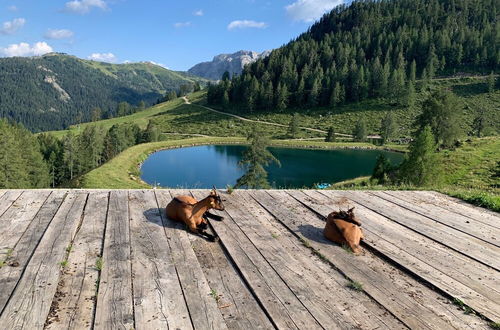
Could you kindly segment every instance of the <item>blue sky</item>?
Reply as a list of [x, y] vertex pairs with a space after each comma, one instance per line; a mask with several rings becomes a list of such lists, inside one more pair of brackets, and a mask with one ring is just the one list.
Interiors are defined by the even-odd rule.
[[279, 47], [306, 30], [318, 18], [327, 11], [344, 2], [343, 0], [183, 0], [48, 0], [0, 0], [0, 56], [37, 56], [51, 51], [68, 53], [83, 58], [101, 60], [116, 63], [150, 61], [175, 70], [186, 70], [200, 62], [210, 60], [217, 54], [246, 50], [262, 51]]

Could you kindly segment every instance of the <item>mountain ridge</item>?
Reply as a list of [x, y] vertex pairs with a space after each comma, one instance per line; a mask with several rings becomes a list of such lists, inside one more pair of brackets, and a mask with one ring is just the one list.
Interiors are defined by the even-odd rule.
[[213, 57], [212, 61], [208, 61], [199, 63], [190, 68], [187, 72], [207, 79], [219, 80], [226, 71], [230, 73], [231, 76], [241, 73], [245, 65], [253, 63], [259, 59], [267, 57], [271, 52], [269, 49], [260, 53], [253, 51], [241, 50], [234, 53], [226, 53], [217, 55]]
[[0, 118], [6, 118], [21, 123], [32, 131], [39, 131], [61, 129], [78, 122], [90, 121], [92, 109], [100, 108], [103, 115], [110, 116], [116, 115], [116, 108], [121, 101], [135, 106], [144, 101], [144, 105], [151, 105], [170, 91], [180, 89], [181, 85], [188, 85], [192, 86], [196, 83], [205, 83], [204, 79], [186, 73], [169, 70], [149, 62], [114, 64], [83, 59], [63, 53], [51, 53], [41, 56], [0, 58]]

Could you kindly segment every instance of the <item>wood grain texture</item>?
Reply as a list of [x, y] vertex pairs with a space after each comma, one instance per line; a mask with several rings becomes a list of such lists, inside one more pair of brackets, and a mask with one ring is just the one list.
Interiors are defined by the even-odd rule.
[[152, 329], [191, 329], [192, 325], [175, 266], [167, 237], [164, 235], [162, 220], [154, 192], [150, 191], [131, 191], [129, 195], [131, 240], [132, 248], [132, 265], [134, 308], [136, 325], [145, 325]]
[[324, 194], [333, 194], [341, 196], [357, 202], [377, 213], [386, 217], [391, 220], [400, 224], [456, 251], [460, 253], [495, 269], [500, 271], [500, 248], [492, 244], [483, 241], [458, 230], [451, 228], [429, 218], [403, 208], [395, 204], [361, 191], [354, 192], [350, 191], [339, 191], [334, 193], [325, 190]]
[[[347, 202], [341, 197], [337, 198], [327, 197], [319, 192], [307, 191], [303, 193], [297, 192], [288, 192], [293, 196], [325, 217], [332, 209], [346, 208], [347, 203], [356, 207], [355, 211], [359, 219], [361, 219], [366, 236], [365, 243], [402, 267], [409, 270], [418, 278], [430, 283], [451, 296], [461, 300], [478, 311], [494, 319], [500, 306], [494, 301], [500, 301], [498, 289], [500, 279], [497, 272], [488, 267], [473, 261], [441, 245], [387, 219], [357, 203], [351, 201]], [[464, 313], [455, 313], [449, 304], [444, 304], [435, 299], [436, 306], [434, 310], [441, 315], [451, 314], [450, 320], [466, 318]], [[420, 291], [430, 293], [425, 287]], [[468, 318], [462, 322], [472, 322]]]
[[109, 193], [105, 192], [96, 192], [89, 195], [84, 212], [82, 223], [68, 252], [67, 264], [59, 282], [58, 295], [53, 303], [57, 306], [49, 316], [46, 329], [91, 329], [93, 325], [97, 288], [96, 284], [99, 278], [99, 271], [96, 267], [96, 260], [101, 257]]
[[450, 211], [444, 208], [440, 208], [439, 205], [431, 204], [424, 204], [419, 200], [417, 195], [409, 193], [405, 194], [398, 194], [395, 192], [386, 191], [384, 192], [370, 192], [370, 195], [374, 195], [385, 200], [418, 214], [425, 216], [442, 224], [465, 233], [476, 238], [480, 239], [497, 247], [500, 247], [500, 229], [485, 224], [479, 221], [470, 218], [465, 215]]
[[[229, 256], [225, 252], [220, 244], [215, 244], [195, 235], [189, 235], [194, 250], [211, 288], [218, 299], [218, 305], [227, 324], [230, 329], [274, 329], [272, 324], [245, 284], [232, 263], [228, 260]], [[202, 191], [192, 190], [192, 196], [200, 200], [206, 196], [206, 191]], [[207, 230], [212, 234], [214, 234], [209, 227]], [[223, 194], [221, 198], [226, 198]]]
[[78, 229], [87, 197], [87, 194], [74, 193], [67, 196], [50, 224], [27, 266], [25, 271], [16, 288], [0, 317], [0, 324], [7, 329], [42, 329], [45, 322], [58, 285], [61, 267], [60, 263], [64, 260], [67, 247]]
[[429, 205], [430, 208], [436, 205], [440, 208], [444, 208], [458, 214], [475, 220], [496, 228], [500, 228], [500, 214], [465, 202], [461, 200], [442, 194], [436, 192], [426, 191], [412, 191], [411, 194], [418, 197]]
[[1, 260], [12, 251], [20, 238], [35, 216], [49, 195], [50, 191], [39, 192], [35, 191], [25, 191], [0, 218], [0, 224], [2, 225], [2, 229], [0, 232], [0, 260]]
[[[185, 230], [183, 225], [166, 218], [163, 207], [161, 214], [163, 218], [163, 223], [166, 235], [169, 240], [172, 255], [177, 271], [191, 319], [194, 328], [211, 329], [227, 329], [227, 326], [214, 298], [211, 295], [211, 289], [192, 248], [188, 237], [189, 233]], [[158, 191], [157, 189], [156, 193], [158, 204], [164, 206], [172, 199], [172, 195], [167, 191]]]
[[50, 195], [29, 225], [28, 227], [10, 253], [4, 264], [0, 269], [0, 310], [1, 312], [15, 288], [21, 276], [33, 254], [46, 230], [63, 201], [66, 195], [65, 191], [53, 191]]
[[24, 191], [16, 190], [9, 190], [4, 193], [0, 198], [0, 216], [13, 204], [22, 193]]
[[[362, 292], [355, 292], [347, 287], [348, 283], [347, 279], [340, 274], [324, 264], [319, 258], [311, 255], [311, 250], [306, 247], [294, 236], [285, 235], [286, 229], [266, 211], [251, 198], [245, 198], [243, 194], [235, 193], [228, 204], [228, 212], [239, 226], [259, 250], [273, 266], [287, 284], [300, 298], [302, 302], [321, 324], [325, 328], [336, 326], [340, 328], [348, 327], [365, 329], [380, 328], [387, 328], [396, 329], [405, 327], [401, 323]], [[326, 312], [333, 321], [321, 314]], [[365, 301], [361, 307], [359, 301]], [[331, 299], [333, 294], [336, 299]]]
[[284, 192], [275, 192], [256, 191], [251, 193], [259, 202], [263, 206], [290, 230], [303, 239], [307, 240], [307, 244], [319, 251], [324, 255], [340, 270], [352, 280], [363, 284], [363, 290], [410, 328], [446, 329], [452, 327], [447, 321], [440, 318], [429, 308], [420, 304], [413, 297], [403, 294], [401, 290], [396, 288], [392, 278], [380, 270], [367, 267], [371, 262], [372, 256], [363, 256], [355, 257], [324, 238], [322, 233], [324, 226], [324, 222], [297, 201], [287, 199]]
[[[219, 236], [224, 247], [228, 251], [239, 270], [266, 311], [272, 318], [276, 326], [284, 329], [309, 327], [310, 328], [321, 328], [320, 324], [301, 302], [293, 291], [259, 251], [257, 247], [250, 241], [231, 219], [230, 215], [224, 212], [225, 220], [220, 222], [216, 221], [211, 222], [214, 229]], [[334, 323], [330, 326], [335, 327]]]
[[103, 258], [103, 263], [99, 285], [95, 321], [95, 329], [108, 329], [113, 330], [118, 329], [129, 330], [135, 327], [134, 322], [132, 294], [131, 264], [130, 255], [129, 211], [128, 206], [128, 191], [111, 191], [110, 194], [104, 243]]

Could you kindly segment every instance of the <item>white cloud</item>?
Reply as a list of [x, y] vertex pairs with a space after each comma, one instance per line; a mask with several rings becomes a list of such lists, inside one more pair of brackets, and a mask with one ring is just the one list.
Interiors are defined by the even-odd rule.
[[73, 1], [66, 2], [65, 7], [66, 11], [81, 14], [85, 14], [89, 12], [90, 12], [93, 7], [98, 8], [102, 10], [106, 10], [107, 8], [106, 2], [102, 0], [71, 0]]
[[174, 27], [177, 28], [179, 28], [188, 27], [192, 25], [192, 23], [188, 21], [189, 22], [180, 22], [174, 23]]
[[112, 53], [94, 53], [90, 55], [89, 54], [88, 59], [95, 61], [112, 63], [116, 63], [117, 61], [117, 57]]
[[64, 29], [48, 29], [44, 36], [47, 39], [67, 39], [73, 37], [74, 33], [70, 30]]
[[297, 21], [312, 22], [320, 18], [323, 14], [344, 3], [344, 0], [297, 0], [297, 1], [285, 7], [287, 13], [293, 20]]
[[0, 34], [4, 34], [5, 35], [9, 34], [13, 34], [16, 32], [25, 25], [26, 21], [24, 18], [17, 18], [11, 21], [7, 21], [2, 24], [2, 28], [0, 28]]
[[12, 44], [5, 48], [0, 48], [0, 54], [5, 57], [24, 56], [38, 56], [43, 55], [47, 53], [53, 52], [52, 47], [45, 42], [38, 42], [32, 45], [23, 42], [18, 44]]
[[261, 29], [265, 28], [269, 25], [263, 22], [258, 22], [251, 20], [237, 20], [230, 23], [227, 28], [228, 30], [232, 30], [238, 28], [257, 28]]
[[193, 14], [193, 15], [198, 16], [203, 16], [204, 14], [203, 10], [200, 9], [200, 10], [195, 11]]
[[8, 6], [7, 9], [10, 11], [14, 12], [18, 10], [18, 8], [14, 5], [10, 5], [12, 6]]

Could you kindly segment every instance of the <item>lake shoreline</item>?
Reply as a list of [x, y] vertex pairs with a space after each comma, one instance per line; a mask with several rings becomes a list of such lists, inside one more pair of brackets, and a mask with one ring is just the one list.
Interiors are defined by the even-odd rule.
[[[189, 187], [193, 188], [202, 183], [194, 182], [193, 178], [187, 180], [191, 183], [183, 182], [172, 183], [177, 178], [165, 179], [170, 175], [162, 172], [154, 162], [160, 161], [158, 159], [149, 164], [146, 172], [148, 177], [144, 177], [144, 163], [154, 155], [166, 150], [185, 149], [207, 146], [222, 147], [243, 146], [249, 145], [246, 140], [220, 141], [216, 142], [210, 141], [174, 144], [150, 150], [149, 154], [145, 157], [141, 157], [141, 161], [136, 164], [136, 170], [139, 175], [133, 179], [141, 182], [141, 184], [153, 187], [165, 188], [180, 187]], [[277, 152], [285, 150], [314, 150], [318, 152], [324, 151], [347, 150], [370, 151], [380, 151], [401, 154], [406, 152], [400, 148], [403, 146], [398, 145], [394, 148], [390, 146], [378, 146], [365, 143], [326, 142], [320, 141], [272, 140], [268, 147], [273, 148], [278, 148]], [[287, 182], [280, 182], [282, 177], [274, 168], [274, 180], [272, 179], [273, 171], [271, 166], [270, 170], [270, 180], [274, 182], [284, 190], [286, 186], [290, 189], [296, 189], [310, 187], [314, 187], [314, 182], [308, 182], [303, 185], [289, 182], [297, 182], [285, 174], [285, 181], [292, 180]], [[323, 172], [323, 179], [319, 178], [315, 184], [324, 182], [329, 183], [335, 182], [339, 178]], [[332, 164], [345, 163], [329, 157], [340, 157], [329, 153], [325, 154], [325, 161]], [[187, 157], [192, 160], [192, 156], [183, 152], [174, 154], [178, 156], [170, 156], [170, 162], [175, 162], [176, 157]], [[304, 159], [310, 159], [310, 157], [318, 157], [316, 152], [316, 156], [309, 154], [300, 156], [297, 160]], [[333, 171], [339, 173], [349, 173], [349, 169], [345, 169]], [[182, 173], [184, 167], [180, 167], [176, 172]], [[208, 157], [211, 163], [217, 162], [217, 159], [212, 159]], [[314, 168], [314, 165], [308, 164], [306, 168]], [[190, 174], [186, 174], [182, 176], [188, 178]], [[362, 173], [367, 173], [365, 168]], [[166, 160], [163, 155], [163, 163]], [[359, 164], [365, 164], [364, 160]], [[217, 168], [211, 170], [217, 172]], [[321, 172], [320, 168], [315, 169]], [[201, 149], [206, 153], [206, 149]], [[225, 182], [222, 186], [227, 186]], [[346, 157], [345, 153], [342, 157]], [[222, 185], [219, 181], [218, 185]], [[290, 183], [292, 188], [288, 186]], [[169, 182], [167, 185], [165, 181]]]
[[[141, 144], [128, 148], [108, 162], [84, 175], [82, 182], [81, 187], [86, 188], [96, 188], [135, 189], [149, 189], [152, 187], [140, 179], [140, 169], [144, 161], [152, 154], [159, 151], [185, 147], [207, 145], [243, 145], [248, 143], [244, 137], [222, 137], [220, 138], [195, 138], [179, 140], [170, 140]], [[368, 143], [348, 142], [299, 141], [287, 140], [271, 140], [271, 146], [316, 149], [367, 149], [365, 150], [377, 149], [401, 153], [406, 151], [407, 146], [401, 145], [377, 146]]]

